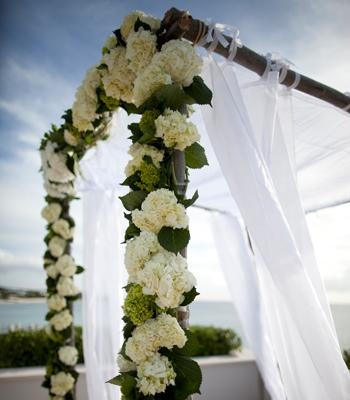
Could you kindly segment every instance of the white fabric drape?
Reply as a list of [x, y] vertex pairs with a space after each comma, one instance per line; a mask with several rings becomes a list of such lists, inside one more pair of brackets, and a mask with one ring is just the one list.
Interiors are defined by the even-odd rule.
[[[292, 157], [288, 132], [285, 137], [279, 119], [277, 74], [271, 73], [266, 83], [255, 84], [250, 94], [243, 96], [232, 68], [227, 66], [220, 67], [211, 59], [204, 72], [205, 82], [214, 90], [213, 108], [206, 107], [203, 112], [206, 127], [218, 160], [228, 185], [251, 236], [256, 256], [256, 264], [261, 300], [262, 307], [269, 311], [261, 314], [259, 319], [266, 318], [268, 326], [255, 343], [250, 343], [253, 348], [260, 347], [256, 354], [266, 384], [275, 400], [284, 398], [272, 390], [277, 384], [273, 381], [279, 371], [288, 400], [313, 399], [344, 400], [350, 398], [350, 377], [341, 355], [324, 291], [315, 260], [296, 186], [291, 161]], [[278, 365], [274, 364], [273, 357], [265, 360], [262, 355], [271, 350], [261, 338], [265, 334], [270, 338]], [[257, 313], [252, 304], [249, 313], [242, 319], [248, 319]], [[222, 265], [226, 269], [232, 267], [233, 258], [230, 263]], [[254, 337], [247, 332], [248, 337]]]
[[119, 147], [124, 124], [124, 114], [119, 112], [115, 117], [117, 124], [113, 121], [110, 131], [110, 136], [108, 140], [99, 142], [95, 149], [86, 154], [80, 165], [83, 178], [77, 183], [83, 198], [83, 232], [84, 254], [83, 261], [85, 269], [83, 276], [83, 343], [87, 383], [87, 388], [89, 400], [118, 400], [120, 396], [119, 387], [105, 383], [118, 374], [116, 359], [120, 349], [122, 324], [121, 317], [122, 288], [125, 276], [120, 243], [123, 241], [123, 216], [117, 191], [122, 178], [125, 163]]

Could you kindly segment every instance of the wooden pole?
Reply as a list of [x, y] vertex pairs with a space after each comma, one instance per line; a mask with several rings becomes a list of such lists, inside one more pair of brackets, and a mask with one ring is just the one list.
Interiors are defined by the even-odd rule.
[[[192, 18], [190, 14], [186, 11], [181, 11], [175, 8], [172, 8], [166, 12], [161, 26], [166, 30], [160, 40], [160, 44], [169, 40], [182, 37], [190, 41], [195, 44], [198, 43], [199, 39], [205, 36], [208, 30], [208, 26], [200, 20]], [[327, 102], [339, 108], [343, 109], [347, 108], [346, 111], [350, 113], [350, 97], [334, 89], [308, 77], [300, 74], [300, 81], [295, 89], [302, 92]], [[267, 62], [266, 58], [247, 47], [238, 47], [234, 62], [262, 76], [266, 70]], [[281, 83], [287, 86], [291, 86], [296, 78], [297, 74], [294, 70], [289, 70]], [[229, 50], [218, 43], [215, 52], [223, 57], [228, 58], [229, 54]], [[232, 38], [224, 35], [229, 44]], [[209, 44], [203, 45], [206, 49]]]

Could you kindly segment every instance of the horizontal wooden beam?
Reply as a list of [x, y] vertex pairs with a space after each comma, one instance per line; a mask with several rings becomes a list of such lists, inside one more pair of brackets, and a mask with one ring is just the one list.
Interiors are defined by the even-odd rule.
[[[175, 8], [172, 8], [165, 13], [162, 25], [165, 31], [160, 40], [160, 43], [176, 38], [182, 37], [196, 44], [200, 38], [205, 36], [208, 31], [208, 27], [203, 21], [192, 18], [188, 12], [179, 10]], [[342, 109], [346, 109], [350, 114], [350, 97], [340, 92], [335, 89], [303, 75], [300, 74], [300, 79], [299, 83], [295, 89], [302, 92], [322, 100]], [[266, 70], [267, 64], [266, 58], [245, 46], [238, 47], [234, 62], [262, 76]], [[295, 81], [297, 73], [290, 69], [281, 83], [287, 86], [291, 86]], [[225, 58], [229, 58], [229, 49], [219, 43], [214, 51]], [[224, 35], [229, 44], [232, 38]], [[210, 44], [204, 44], [203, 47], [207, 48]]]

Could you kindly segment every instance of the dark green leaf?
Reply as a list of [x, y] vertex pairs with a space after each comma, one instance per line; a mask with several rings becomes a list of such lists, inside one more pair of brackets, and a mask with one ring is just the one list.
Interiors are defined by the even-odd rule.
[[140, 171], [136, 171], [136, 172], [125, 179], [125, 180], [120, 184], [124, 186], [128, 186], [133, 190], [139, 190], [139, 188], [137, 184], [138, 183], [140, 182]]
[[120, 106], [129, 114], [127, 115], [134, 114], [142, 114], [142, 111], [137, 107], [134, 104], [121, 101], [120, 104]]
[[185, 149], [185, 155], [186, 165], [190, 168], [202, 168], [203, 166], [208, 165], [207, 157], [206, 157], [204, 148], [198, 143], [196, 142], [190, 146]]
[[145, 192], [140, 190], [138, 191], [132, 191], [127, 194], [127, 195], [120, 197], [119, 197], [122, 202], [124, 207], [129, 211], [133, 211], [135, 209], [140, 208], [142, 203], [145, 199], [147, 196], [147, 192]]
[[117, 39], [117, 45], [121, 45], [120, 46], [126, 47], [126, 44], [122, 35], [120, 29], [118, 29], [112, 32], [115, 34], [115, 35]]
[[80, 273], [84, 272], [85, 269], [81, 266], [77, 266], [76, 274], [80, 274]]
[[195, 356], [198, 352], [200, 348], [200, 344], [195, 334], [190, 331], [191, 330], [186, 330], [186, 334], [187, 340], [185, 346], [182, 348], [175, 347], [173, 351], [177, 354], [182, 356], [191, 357]]
[[189, 104], [193, 104], [194, 100], [188, 95], [184, 91], [181, 85], [177, 84], [172, 84], [163, 86], [154, 93], [140, 108], [143, 111], [147, 110], [158, 109], [162, 111], [166, 108], [169, 108], [173, 110], [177, 110], [181, 109], [184, 105]]
[[138, 142], [140, 138], [144, 135], [140, 128], [139, 124], [137, 123], [132, 123], [128, 125], [128, 129], [131, 131], [132, 135], [130, 138], [134, 144], [135, 143]]
[[192, 197], [191, 199], [186, 199], [181, 201], [182, 204], [187, 208], [194, 204], [197, 200], [199, 197], [198, 191], [196, 189], [196, 191]]
[[181, 306], [185, 306], [188, 305], [193, 302], [196, 296], [200, 294], [200, 292], [199, 294], [194, 286], [190, 291], [185, 293], [184, 296], [185, 297], [183, 302], [182, 302]]
[[163, 227], [158, 234], [158, 240], [162, 247], [167, 250], [176, 254], [186, 247], [188, 243], [190, 238], [190, 234], [188, 229], [174, 229], [170, 227]]
[[138, 18], [135, 23], [134, 26], [134, 31], [137, 32], [141, 26], [144, 30], [152, 31], [151, 30], [151, 29], [150, 25], [141, 21], [140, 18]]
[[212, 96], [212, 92], [211, 91], [206, 85], [203, 80], [200, 76], [195, 76], [191, 85], [187, 87], [184, 87], [184, 91], [196, 101], [196, 103], [201, 104], [209, 104], [211, 105]]
[[128, 228], [127, 229], [125, 233], [125, 237], [124, 238], [125, 242], [130, 239], [134, 237], [139, 235], [140, 234], [140, 230], [135, 224], [131, 223], [130, 223]]

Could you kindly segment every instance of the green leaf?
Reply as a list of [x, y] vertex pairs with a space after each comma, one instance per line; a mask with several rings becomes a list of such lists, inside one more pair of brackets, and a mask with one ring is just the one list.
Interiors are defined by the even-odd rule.
[[100, 65], [96, 67], [96, 69], [101, 70], [107, 70], [108, 68], [109, 67], [105, 64], [104, 63], [100, 64]]
[[117, 39], [117, 45], [119, 45], [123, 47], [126, 47], [126, 44], [123, 37], [121, 33], [121, 31], [122, 30], [118, 29], [112, 32], [115, 34], [115, 35]]
[[79, 274], [85, 271], [85, 269], [81, 266], [77, 266], [76, 274]]
[[200, 76], [195, 76], [191, 85], [187, 87], [184, 87], [184, 89], [185, 93], [192, 97], [198, 104], [209, 104], [211, 105], [212, 98], [212, 94], [211, 90], [207, 87], [203, 80]]
[[150, 131], [143, 134], [138, 141], [138, 143], [143, 144], [145, 144], [153, 140], [155, 136], [155, 132], [150, 132]]
[[162, 247], [167, 250], [176, 254], [186, 247], [188, 243], [190, 238], [190, 234], [188, 229], [174, 229], [170, 227], [163, 227], [158, 234], [158, 240]]
[[131, 131], [132, 135], [130, 138], [134, 144], [135, 143], [139, 141], [139, 140], [144, 134], [140, 128], [139, 124], [137, 123], [132, 123], [128, 125], [128, 129]]
[[124, 207], [129, 211], [132, 211], [141, 207], [142, 202], [144, 201], [147, 196], [147, 192], [140, 190], [136, 191], [132, 191], [127, 194], [127, 195], [120, 197], [119, 197], [122, 202]]
[[141, 21], [140, 18], [138, 18], [135, 23], [134, 26], [134, 31], [137, 32], [141, 26], [144, 30], [152, 31], [151, 30], [151, 29], [150, 25], [146, 23]]
[[196, 296], [197, 296], [201, 293], [197, 292], [197, 291], [195, 287], [194, 287], [188, 292], [184, 293], [184, 300], [181, 304], [181, 306], [186, 306], [193, 302]]
[[186, 165], [190, 168], [202, 168], [203, 166], [208, 165], [207, 157], [206, 157], [204, 148], [198, 143], [196, 142], [190, 146], [185, 149], [185, 155]]
[[124, 239], [125, 241], [125, 242], [130, 239], [134, 237], [139, 235], [140, 234], [140, 230], [136, 225], [131, 222], [126, 230]]
[[133, 372], [124, 372], [108, 381], [107, 383], [109, 383], [120, 386], [121, 387], [121, 391], [123, 395], [126, 400], [132, 400], [137, 397], [136, 390], [136, 380]]
[[185, 346], [182, 348], [174, 347], [174, 352], [179, 355], [187, 357], [192, 357], [199, 353], [198, 352], [200, 348], [200, 344], [195, 334], [189, 330], [185, 331], [187, 339]]
[[181, 203], [187, 208], [194, 204], [197, 200], [199, 197], [198, 191], [196, 189], [196, 191], [192, 197], [193, 198], [182, 200]]
[[137, 184], [138, 183], [140, 182], [140, 171], [136, 171], [136, 172], [125, 179], [125, 180], [120, 184], [124, 186], [128, 186], [133, 190], [139, 190], [139, 188]]
[[121, 101], [120, 103], [120, 107], [121, 107], [129, 114], [127, 115], [134, 114], [142, 114], [142, 111], [137, 107], [134, 104]]
[[194, 102], [193, 98], [186, 94], [183, 89], [181, 85], [177, 84], [172, 84], [163, 86], [154, 93], [140, 108], [142, 111], [148, 110], [157, 109], [163, 112], [165, 108], [169, 108], [173, 110], [177, 110], [181, 109], [184, 105], [189, 104], [193, 104]]

